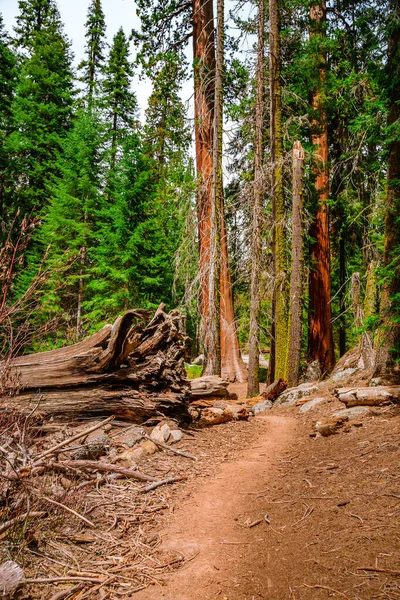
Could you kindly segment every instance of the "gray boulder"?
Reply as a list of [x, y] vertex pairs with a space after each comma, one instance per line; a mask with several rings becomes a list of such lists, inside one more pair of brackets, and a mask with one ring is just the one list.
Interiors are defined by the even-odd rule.
[[252, 410], [253, 414], [255, 415], [270, 409], [272, 408], [273, 404], [270, 400], [263, 400], [254, 405], [251, 410]]
[[295, 404], [299, 400], [305, 397], [318, 393], [319, 387], [311, 383], [303, 383], [297, 387], [291, 388], [280, 395], [274, 404], [277, 406], [283, 405], [288, 406]]

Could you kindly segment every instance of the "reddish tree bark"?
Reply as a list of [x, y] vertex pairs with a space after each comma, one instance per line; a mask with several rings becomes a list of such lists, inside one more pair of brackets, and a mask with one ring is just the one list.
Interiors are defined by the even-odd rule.
[[[310, 247], [311, 266], [309, 288], [309, 325], [308, 348], [308, 361], [319, 360], [323, 372], [328, 372], [333, 368], [335, 361], [333, 335], [331, 320], [331, 306], [330, 255], [329, 220], [328, 200], [329, 194], [328, 143], [328, 135], [326, 117], [321, 100], [321, 88], [326, 78], [326, 58], [324, 50], [320, 50], [316, 56], [319, 66], [319, 78], [321, 86], [313, 95], [312, 102], [312, 107], [316, 115], [313, 124], [312, 142], [315, 148], [314, 164], [315, 186], [318, 197], [318, 208], [310, 232], [313, 242]], [[311, 34], [317, 41], [322, 41], [325, 35], [324, 28], [326, 21], [326, 5], [324, 0], [310, 8]]]
[[209, 297], [208, 270], [210, 262], [211, 240], [211, 209], [213, 190], [213, 158], [212, 154], [213, 140], [214, 100], [215, 50], [213, 15], [213, 0], [193, 0], [193, 43], [194, 65], [194, 95], [196, 170], [198, 179], [197, 186], [197, 199], [199, 250], [200, 302], [201, 324], [201, 337], [203, 344], [207, 345], [207, 337], [209, 310]]
[[[194, 60], [194, 92], [196, 169], [198, 178], [197, 193], [200, 274], [200, 309], [202, 322], [200, 336], [207, 354], [208, 336], [210, 325], [209, 273], [211, 257], [212, 209], [213, 197], [213, 153], [214, 137], [213, 132], [215, 104], [215, 39], [212, 0], [193, 0], [193, 38]], [[240, 354], [233, 308], [232, 286], [230, 278], [225, 219], [222, 202], [221, 210], [220, 231], [220, 244], [220, 346], [222, 370], [222, 375], [231, 381], [246, 381], [247, 371]]]

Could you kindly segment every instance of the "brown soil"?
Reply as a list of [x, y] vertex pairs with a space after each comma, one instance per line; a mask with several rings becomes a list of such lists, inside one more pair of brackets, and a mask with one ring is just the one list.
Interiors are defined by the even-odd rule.
[[[330, 598], [353, 600], [400, 600], [400, 465], [399, 458], [400, 420], [397, 408], [389, 407], [377, 410], [329, 438], [310, 438], [315, 420], [343, 407], [325, 385], [317, 394], [326, 398], [314, 411], [301, 415], [298, 406], [277, 407], [245, 422], [233, 422], [186, 434], [176, 447], [196, 455], [197, 461], [160, 452], [148, 457], [139, 468], [144, 472], [162, 477], [187, 474], [188, 481], [161, 487], [146, 494], [140, 493], [142, 485], [131, 480], [112, 481], [101, 487], [74, 488], [59, 497], [60, 501], [90, 518], [96, 525], [95, 529], [88, 528], [80, 521], [54, 506], [51, 518], [0, 539], [0, 561], [16, 558], [30, 578], [54, 577], [73, 572], [106, 578], [106, 584], [89, 584], [68, 596], [71, 600], [131, 598], [135, 600], [259, 600], [324, 600]], [[49, 599], [73, 583], [35, 583], [25, 589], [22, 598]], [[46, 479], [48, 486], [60, 487], [63, 479]], [[231, 390], [244, 397], [245, 387], [237, 384]]]
[[[400, 496], [399, 484], [400, 466], [398, 462], [400, 421], [388, 408], [375, 416], [364, 418], [361, 426], [352, 426], [345, 432], [326, 438], [310, 439], [311, 425], [317, 413], [309, 417], [299, 415], [298, 407], [275, 409], [252, 420], [244, 431], [243, 444], [239, 443], [227, 462], [217, 468], [212, 476], [204, 481], [194, 480], [175, 501], [175, 511], [162, 533], [164, 550], [183, 554], [187, 563], [182, 569], [164, 579], [165, 585], [155, 585], [133, 596], [138, 600], [208, 600], [221, 598], [227, 600], [306, 600], [335, 597], [355, 600], [400, 599], [400, 538], [399, 534]], [[222, 425], [211, 430], [215, 440], [231, 435], [233, 426]], [[331, 397], [328, 414], [343, 406]], [[247, 446], [249, 428], [252, 436], [252, 443]], [[318, 410], [327, 415], [327, 406]]]

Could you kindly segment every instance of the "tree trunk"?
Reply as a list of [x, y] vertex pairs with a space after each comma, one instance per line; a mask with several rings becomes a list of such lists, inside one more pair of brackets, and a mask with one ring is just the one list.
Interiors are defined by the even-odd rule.
[[[310, 248], [311, 267], [309, 289], [309, 317], [308, 360], [312, 362], [319, 359], [322, 372], [326, 373], [332, 369], [335, 363], [333, 334], [331, 320], [330, 248], [328, 199], [329, 195], [328, 144], [328, 135], [326, 117], [321, 100], [321, 90], [326, 78], [326, 58], [325, 53], [322, 49], [315, 58], [319, 64], [319, 72], [320, 88], [313, 93], [312, 104], [315, 116], [313, 126], [312, 142], [315, 148], [314, 164], [315, 188], [318, 198], [318, 206], [316, 215], [310, 231], [313, 241]], [[325, 36], [324, 29], [326, 21], [326, 6], [324, 0], [310, 8], [311, 34], [316, 41], [323, 41]]]
[[[209, 343], [210, 321], [210, 271], [211, 263], [213, 188], [213, 157], [214, 137], [213, 133], [215, 104], [215, 86], [216, 64], [213, 17], [213, 0], [193, 0], [194, 87], [195, 129], [196, 166], [198, 180], [197, 189], [198, 224], [200, 267], [199, 271], [200, 283], [200, 308], [201, 318], [200, 339], [206, 354]], [[226, 229], [222, 189], [217, 196], [221, 201], [219, 226], [220, 232], [220, 347], [223, 376], [231, 380], [245, 381], [247, 377], [246, 368], [241, 358], [234, 315], [232, 291], [229, 269]], [[223, 49], [220, 61], [223, 69]], [[222, 171], [219, 175], [221, 185]], [[220, 145], [219, 155], [223, 151]], [[223, 15], [223, 8], [219, 15]], [[214, 240], [217, 246], [219, 241]]]
[[223, 133], [223, 80], [224, 58], [224, 0], [217, 0], [217, 21], [214, 89], [215, 93], [214, 106], [213, 140], [212, 157], [213, 168], [212, 177], [212, 196], [210, 226], [210, 263], [208, 272], [209, 298], [207, 343], [205, 350], [207, 361], [205, 371], [205, 375], [221, 375], [221, 296], [220, 292], [221, 280], [221, 240], [223, 193], [222, 153]]
[[[365, 318], [361, 300], [361, 279], [359, 273], [353, 273], [352, 278], [352, 307], [354, 318], [354, 324], [357, 329], [361, 329], [363, 327]], [[372, 341], [368, 332], [365, 331], [360, 334], [360, 355], [362, 364], [362, 368], [368, 371], [372, 370], [374, 359], [374, 354]]]
[[341, 358], [346, 352], [346, 317], [345, 310], [346, 312], [345, 295], [346, 272], [345, 255], [345, 241], [343, 227], [340, 232], [339, 247], [339, 286], [340, 284], [339, 293], [340, 316], [339, 325], [339, 354]]
[[274, 225], [274, 314], [275, 346], [274, 379], [284, 378], [286, 370], [288, 335], [288, 302], [287, 263], [284, 224], [285, 215], [284, 208], [283, 177], [283, 158], [281, 108], [281, 84], [280, 80], [281, 72], [280, 41], [280, 15], [279, 0], [270, 0], [269, 6], [270, 26], [270, 99], [271, 133], [270, 147], [271, 155], [272, 177], [271, 185], [272, 193], [272, 209]]
[[197, 183], [197, 196], [199, 256], [200, 300], [200, 311], [201, 317], [200, 338], [206, 352], [208, 346], [209, 314], [209, 272], [211, 256], [211, 212], [213, 193], [213, 159], [212, 155], [213, 141], [215, 57], [213, 13], [213, 0], [193, 0], [193, 37], [194, 69], [194, 100], [195, 122], [195, 140]]
[[264, 39], [265, 31], [265, 11], [264, 0], [258, 0], [258, 47], [257, 70], [257, 83], [255, 121], [255, 148], [254, 181], [253, 185], [254, 199], [252, 214], [251, 266], [250, 309], [249, 356], [247, 397], [259, 396], [259, 330], [260, 308], [260, 284], [262, 240], [262, 222], [264, 187], [263, 160], [263, 131], [264, 119], [265, 71]]
[[[400, 355], [400, 326], [399, 322], [400, 288], [400, 270], [399, 263], [400, 241], [400, 229], [398, 221], [400, 216], [400, 141], [398, 136], [389, 143], [389, 158], [387, 176], [387, 189], [385, 223], [385, 234], [383, 264], [385, 270], [386, 279], [382, 291], [380, 311], [382, 322], [378, 335], [376, 357], [373, 376], [391, 380], [393, 376], [400, 381], [400, 372], [395, 370], [396, 362]], [[400, 0], [391, 0], [391, 16], [389, 29], [387, 78], [390, 104], [388, 122], [389, 128], [399, 121], [400, 116]]]
[[296, 386], [298, 382], [301, 348], [302, 328], [301, 324], [303, 287], [304, 261], [303, 239], [304, 235], [303, 230], [303, 203], [304, 171], [304, 151], [300, 142], [295, 142], [293, 150], [293, 191], [292, 230], [292, 251], [291, 272], [290, 295], [289, 326], [289, 336], [287, 370], [287, 379], [289, 387]]

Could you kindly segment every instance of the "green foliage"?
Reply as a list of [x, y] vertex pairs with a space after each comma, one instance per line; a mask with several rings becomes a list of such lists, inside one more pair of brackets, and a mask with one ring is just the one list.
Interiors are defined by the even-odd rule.
[[8, 143], [9, 136], [12, 130], [11, 122], [12, 116], [12, 106], [13, 96], [17, 80], [17, 58], [10, 46], [10, 39], [4, 28], [2, 17], [0, 13], [0, 240], [3, 241], [6, 229], [11, 220], [11, 216], [9, 209], [10, 186], [13, 184], [10, 180], [10, 164], [12, 157]]
[[195, 379], [201, 377], [203, 371], [203, 367], [204, 366], [185, 363], [185, 367], [186, 375], [188, 379]]
[[84, 83], [88, 106], [91, 107], [99, 92], [99, 86], [105, 65], [105, 52], [106, 48], [105, 35], [106, 28], [104, 15], [101, 4], [101, 0], [92, 0], [88, 10], [86, 25], [86, 56], [81, 62], [78, 67], [82, 73], [80, 81]]
[[14, 182], [13, 206], [17, 207], [23, 212], [30, 212], [35, 208], [40, 210], [48, 200], [48, 183], [57, 170], [56, 165], [63, 138], [70, 127], [73, 95], [70, 45], [63, 34], [57, 9], [51, 0], [20, 1], [21, 14], [17, 21], [18, 46], [23, 52], [21, 59], [18, 82], [12, 107], [12, 123], [13, 129], [8, 141], [8, 151], [13, 154], [12, 174]]

